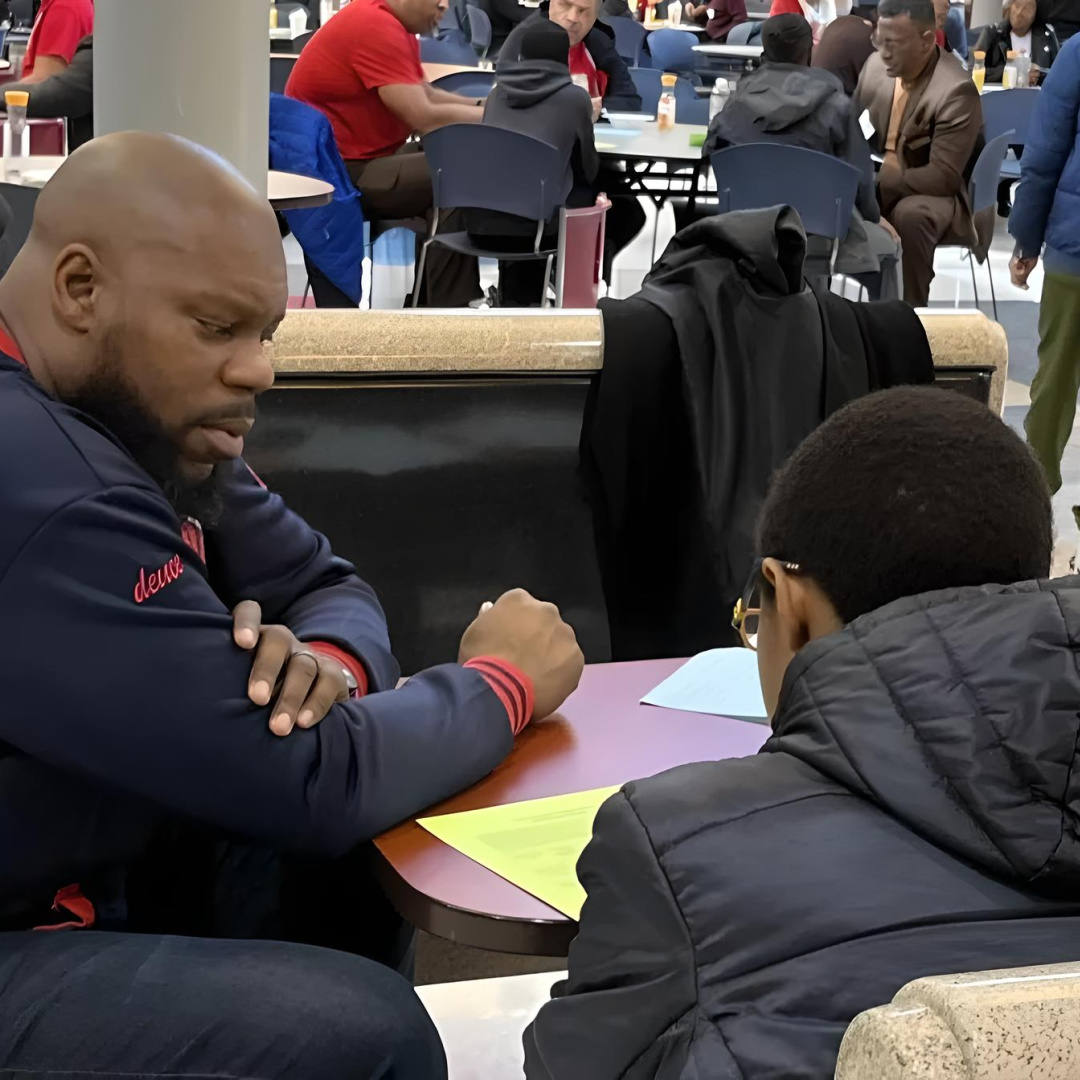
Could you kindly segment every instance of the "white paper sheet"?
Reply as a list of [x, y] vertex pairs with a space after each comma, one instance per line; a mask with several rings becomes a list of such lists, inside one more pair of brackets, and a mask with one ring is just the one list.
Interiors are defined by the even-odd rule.
[[756, 654], [749, 649], [727, 648], [706, 651], [695, 656], [642, 699], [642, 703], [664, 708], [751, 720], [763, 723], [767, 722], [767, 713], [760, 688]]

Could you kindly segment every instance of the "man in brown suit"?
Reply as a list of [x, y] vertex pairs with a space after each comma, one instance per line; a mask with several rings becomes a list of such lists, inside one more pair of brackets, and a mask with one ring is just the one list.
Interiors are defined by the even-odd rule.
[[884, 156], [878, 181], [880, 208], [902, 238], [905, 299], [915, 307], [928, 303], [935, 248], [942, 243], [964, 244], [982, 251], [968, 197], [968, 176], [983, 145], [981, 104], [974, 83], [958, 62], [941, 51], [935, 42], [935, 14], [932, 0], [881, 0], [874, 41], [877, 51], [865, 64], [856, 93], [856, 109], [868, 111], [876, 135], [874, 149]]

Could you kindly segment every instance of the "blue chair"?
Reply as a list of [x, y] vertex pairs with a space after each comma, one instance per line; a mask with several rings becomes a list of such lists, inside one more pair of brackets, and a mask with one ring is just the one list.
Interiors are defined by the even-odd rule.
[[696, 73], [697, 65], [697, 54], [692, 50], [697, 41], [696, 35], [681, 30], [661, 29], [648, 34], [648, 46], [654, 66], [660, 70], [686, 74]]
[[[477, 124], [453, 124], [424, 135], [422, 143], [431, 174], [434, 213], [428, 238], [423, 243], [413, 291], [413, 306], [417, 305], [429, 246], [435, 242], [462, 254], [498, 259], [505, 262], [546, 260], [541, 306], [546, 306], [547, 284], [558, 248], [542, 247], [544, 229], [562, 206], [561, 191], [565, 177], [565, 163], [558, 151], [549, 144], [517, 132]], [[510, 214], [537, 223], [533, 251], [508, 253], [481, 247], [472, 240], [467, 232], [438, 233], [440, 211], [453, 208], [490, 210]]]
[[487, 96], [495, 85], [496, 73], [492, 71], [486, 71], [478, 68], [474, 71], [462, 72], [456, 72], [440, 77], [434, 81], [433, 86], [446, 91], [472, 98], [483, 98]]
[[620, 57], [631, 67], [641, 66], [646, 40], [648, 34], [644, 27], [634, 19], [617, 16], [606, 16], [602, 15], [599, 20], [612, 29], [615, 39], [616, 49]]
[[[694, 85], [686, 78], [678, 77], [675, 87], [676, 109], [676, 120], [680, 123], [704, 125], [708, 123], [709, 99], [698, 95]], [[663, 73], [659, 69], [647, 68], [630, 68], [630, 75], [641, 98], [643, 112], [654, 116], [662, 89], [661, 77]]]
[[479, 60], [483, 61], [486, 57], [492, 43], [492, 28], [489, 16], [484, 10], [470, 3], [467, 7], [467, 21], [470, 38], [470, 43]]
[[[1016, 132], [1006, 130], [987, 142], [976, 161], [969, 184], [969, 200], [973, 215], [996, 205], [998, 187], [1001, 177], [1002, 167], [1009, 145], [1016, 143]], [[973, 253], [968, 251], [976, 306], [979, 305]], [[987, 259], [994, 316], [997, 321], [997, 311], [992, 269]], [[1003, 96], [1014, 91], [1004, 91], [994, 96]]]
[[440, 39], [421, 37], [420, 42], [421, 61], [425, 63], [436, 63], [477, 67], [477, 57], [471, 46], [464, 42], [451, 39]]
[[828, 271], [834, 272], [838, 245], [848, 232], [861, 174], [858, 169], [838, 159], [816, 151], [774, 143], [750, 143], [726, 148], [713, 154], [710, 159], [717, 183], [720, 211], [760, 209], [778, 205], [790, 205], [798, 212], [807, 233], [831, 239], [834, 243]]
[[745, 45], [750, 43], [750, 38], [756, 33], [760, 33], [761, 22], [753, 20], [748, 20], [737, 25], [732, 28], [727, 35], [726, 44], [733, 45]]
[[[1036, 88], [1017, 88], [983, 94], [981, 101], [984, 120], [984, 135], [989, 140], [1006, 131], [1012, 131], [1010, 145], [1023, 147], [1026, 143], [1026, 135], [1040, 90]], [[1019, 180], [1021, 175], [1020, 162], [1014, 158], [1008, 158], [1002, 164], [1001, 173], [1002, 179]]]

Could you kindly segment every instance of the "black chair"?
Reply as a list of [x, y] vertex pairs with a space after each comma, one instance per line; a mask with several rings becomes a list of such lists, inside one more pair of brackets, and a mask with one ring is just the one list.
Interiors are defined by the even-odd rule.
[[[454, 124], [429, 133], [422, 140], [432, 178], [434, 214], [429, 234], [423, 243], [412, 294], [414, 307], [418, 303], [428, 247], [435, 242], [462, 254], [514, 262], [545, 260], [546, 266], [540, 306], [546, 306], [547, 286], [558, 247], [542, 246], [546, 226], [561, 207], [561, 190], [565, 176], [565, 163], [555, 148], [537, 139], [512, 131], [475, 124]], [[480, 246], [466, 232], [438, 233], [440, 211], [456, 208], [497, 211], [535, 222], [536, 228], [532, 251], [508, 253]]]
[[[975, 164], [969, 184], [969, 200], [973, 216], [986, 209], [995, 205], [1002, 167], [1009, 145], [1015, 142], [1016, 133], [1010, 130], [1001, 133], [986, 143]], [[990, 284], [994, 319], [998, 319], [992, 269], [988, 256], [986, 260]], [[979, 303], [976, 280], [974, 252], [969, 251], [968, 255], [972, 278], [976, 307]]]
[[270, 58], [270, 89], [272, 93], [284, 94], [286, 85], [297, 60], [297, 56], [273, 55]]

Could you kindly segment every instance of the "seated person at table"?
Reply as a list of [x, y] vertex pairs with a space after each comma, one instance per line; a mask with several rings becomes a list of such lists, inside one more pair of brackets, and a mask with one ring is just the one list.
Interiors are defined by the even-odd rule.
[[975, 48], [985, 53], [985, 82], [990, 83], [1001, 83], [1009, 51], [1027, 55], [1031, 61], [1029, 80], [1031, 86], [1039, 85], [1056, 58], [1060, 48], [1054, 28], [1039, 20], [1036, 0], [1007, 0], [1004, 9], [1004, 19], [998, 24], [985, 27]]
[[917, 307], [928, 304], [936, 246], [945, 242], [977, 247], [982, 243], [971, 210], [967, 182], [983, 143], [980, 97], [970, 77], [958, 61], [944, 55], [935, 40], [935, 14], [932, 0], [881, 0], [875, 38], [878, 50], [865, 64], [853, 103], [858, 116], [866, 109], [875, 131], [874, 148], [884, 159], [878, 177], [879, 206], [901, 238], [905, 301]]
[[813, 53], [812, 66], [829, 71], [841, 80], [845, 93], [849, 96], [854, 94], [863, 67], [874, 50], [872, 42], [873, 25], [870, 21], [857, 15], [852, 14], [838, 17], [824, 31]]
[[755, 757], [690, 764], [626, 786], [601, 808], [577, 873], [588, 895], [569, 957], [569, 973], [525, 1035], [526, 1076], [532, 1080], [614, 1077], [831, 1080], [844, 1030], [857, 1013], [889, 1001], [904, 984], [921, 976], [1075, 960], [1080, 920], [1080, 797], [1075, 786], [1080, 680], [1074, 655], [1080, 628], [1080, 577], [1047, 583], [1053, 539], [1050, 498], [1040, 467], [1018, 437], [985, 407], [951, 391], [929, 388], [886, 390], [847, 405], [810, 436], [776, 475], [760, 517], [757, 562], [741, 606], [742, 628], [755, 647], [773, 734]]
[[574, 686], [583, 662], [572, 633], [554, 609], [518, 591], [503, 597], [468, 628], [457, 662], [416, 674], [400, 689], [383, 613], [374, 593], [308, 524], [261, 484], [241, 458], [259, 394], [274, 382], [266, 344], [286, 312], [287, 276], [275, 214], [234, 169], [204, 149], [170, 136], [128, 133], [96, 139], [72, 155], [40, 195], [30, 236], [0, 284], [0, 678], [6, 701], [0, 713], [0, 851], [0, 1074], [19, 1075], [293, 1078], [446, 1077], [439, 1039], [407, 983], [387, 967], [341, 952], [281, 942], [302, 940], [401, 961], [402, 929], [366, 871], [371, 837], [488, 774], [508, 753], [531, 711], [550, 712]]
[[71, 62], [81, 40], [93, 32], [94, 12], [92, 0], [43, 0], [32, 29], [23, 63], [21, 82], [30, 84], [39, 83], [64, 70]]
[[[543, 0], [538, 10], [514, 30], [501, 51], [499, 67], [521, 58], [521, 46], [528, 29], [541, 21], [555, 21], [567, 31], [570, 43], [569, 68], [571, 74], [587, 78], [595, 119], [603, 107], [612, 112], [641, 110], [642, 102], [626, 64], [616, 50], [613, 31], [598, 19], [599, 0]], [[623, 172], [615, 165], [603, 164], [599, 171], [596, 186], [608, 195], [613, 203], [607, 215], [605, 237], [604, 276], [610, 283], [612, 259], [639, 233], [645, 222], [645, 215]]]
[[812, 30], [814, 44], [819, 42], [826, 28], [837, 18], [850, 13], [852, 5], [851, 0], [772, 0], [769, 15], [791, 14], [800, 15], [807, 20]]
[[80, 42], [70, 63], [62, 70], [42, 81], [21, 82], [3, 85], [3, 91], [20, 90], [30, 91], [27, 115], [33, 118], [65, 118], [69, 120], [69, 150], [75, 150], [93, 137], [93, 36], [89, 35]]
[[[318, 109], [331, 120], [338, 148], [362, 197], [363, 210], [370, 217], [395, 219], [428, 216], [432, 208], [431, 178], [427, 161], [418, 144], [405, 144], [411, 133], [422, 134], [453, 123], [481, 122], [482, 104], [432, 87], [424, 77], [416, 35], [433, 32], [445, 7], [443, 0], [354, 0], [315, 33], [295, 63], [285, 93]], [[463, 307], [482, 296], [476, 260], [439, 245], [430, 246], [420, 302], [439, 307]], [[317, 303], [322, 292], [329, 302], [337, 290], [309, 263]], [[458, 211], [444, 211], [440, 216], [440, 229], [454, 232], [462, 227]]]
[[[564, 177], [560, 198], [567, 207], [590, 206], [595, 200], [594, 181], [600, 166], [595, 144], [591, 102], [586, 92], [572, 82], [568, 66], [569, 36], [560, 24], [539, 20], [531, 24], [521, 43], [521, 59], [500, 64], [498, 81], [485, 103], [483, 124], [527, 134], [556, 148], [564, 161]], [[536, 225], [502, 213], [467, 210], [468, 231], [479, 244], [501, 250], [532, 250], [535, 241]], [[505, 306], [529, 306], [539, 304], [543, 285], [544, 261], [506, 263], [500, 265], [500, 305]], [[557, 243], [557, 219], [542, 243]]]
[[772, 142], [813, 150], [838, 158], [862, 172], [852, 224], [839, 249], [837, 267], [841, 273], [881, 273], [880, 299], [897, 299], [899, 292], [897, 269], [899, 249], [895, 234], [880, 214], [875, 187], [876, 179], [870, 152], [850, 100], [838, 79], [829, 72], [809, 66], [813, 45], [810, 25], [800, 16], [785, 14], [767, 18], [762, 27], [763, 62], [757, 70], [741, 77], [727, 106], [712, 119], [703, 149], [705, 158], [724, 147], [754, 142]]
[[515, 27], [533, 14], [533, 9], [522, 4], [517, 0], [480, 0], [479, 6], [488, 15], [491, 26], [491, 44], [488, 51], [488, 57], [493, 60], [497, 58], [505, 41]]
[[746, 22], [748, 18], [745, 0], [711, 0], [711, 2], [695, 5], [692, 0], [688, 0], [684, 9], [688, 19], [705, 28], [708, 37], [714, 42], [723, 43], [732, 29], [737, 25]]

